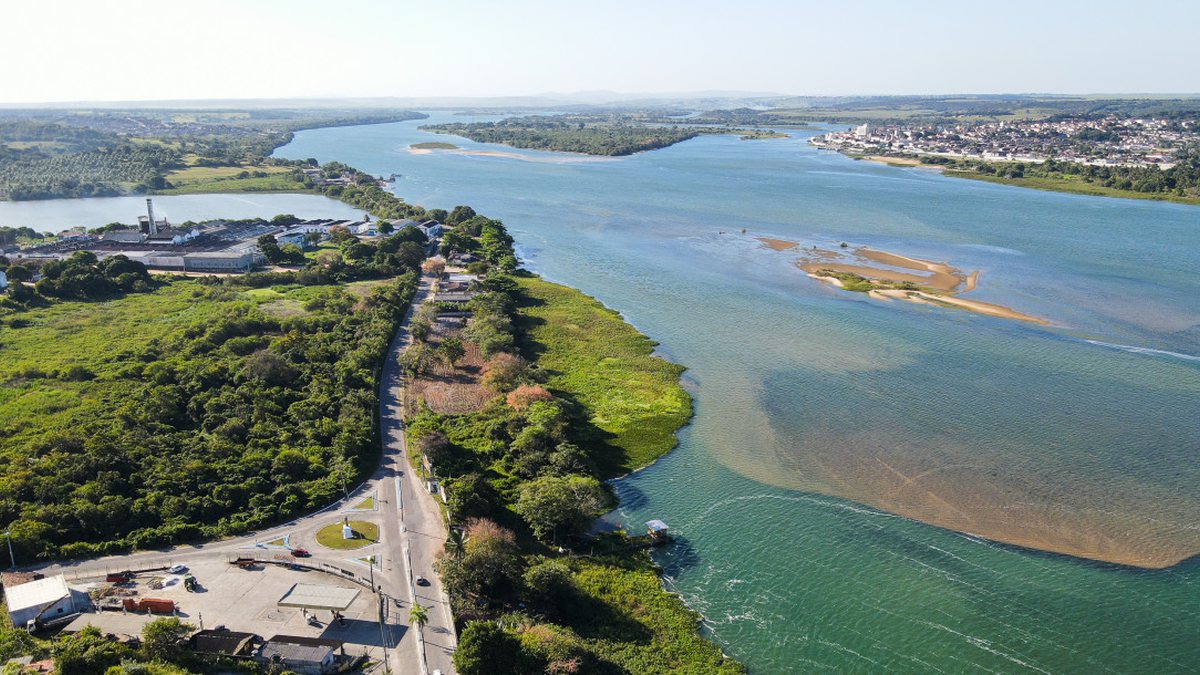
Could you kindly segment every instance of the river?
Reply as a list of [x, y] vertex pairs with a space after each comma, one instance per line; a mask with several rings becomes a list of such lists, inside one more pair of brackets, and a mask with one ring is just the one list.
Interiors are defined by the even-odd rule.
[[[636, 529], [651, 516], [669, 522], [680, 541], [659, 555], [670, 585], [702, 614], [711, 637], [757, 672], [1196, 672], [1200, 665], [1200, 381], [1200, 207], [1040, 192], [855, 161], [807, 146], [805, 131], [781, 140], [744, 141], [728, 136], [702, 137], [662, 150], [611, 161], [515, 150], [420, 132], [419, 124], [465, 118], [441, 113], [428, 121], [301, 131], [280, 156], [342, 161], [374, 174], [401, 173], [393, 191], [418, 204], [448, 208], [462, 202], [509, 225], [527, 267], [602, 299], [662, 345], [662, 354], [689, 367], [684, 381], [696, 397], [696, 417], [673, 454], [616, 484], [623, 506], [610, 518]], [[971, 297], [1046, 318], [1046, 327], [943, 308], [872, 300], [814, 282], [795, 267], [798, 252], [766, 249], [755, 236], [797, 241], [803, 247], [865, 246], [984, 272]], [[410, 143], [450, 140], [467, 152], [411, 153]]]

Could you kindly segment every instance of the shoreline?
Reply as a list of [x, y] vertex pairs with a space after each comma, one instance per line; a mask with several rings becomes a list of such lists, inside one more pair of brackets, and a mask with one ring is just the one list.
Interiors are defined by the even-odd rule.
[[[947, 165], [923, 163], [918, 156], [896, 156], [852, 153], [832, 148], [822, 148], [831, 150], [855, 160], [862, 160], [899, 168], [929, 169], [946, 176], [1043, 191], [1097, 197], [1117, 198], [1164, 202], [1196, 206], [1200, 204], [1200, 197], [1184, 197], [1162, 193], [1140, 192], [1069, 179], [1044, 176], [1034, 176], [1022, 178], [999, 177], [992, 174], [984, 174]], [[990, 166], [1012, 164], [1015, 160], [1011, 162], [985, 161]]]

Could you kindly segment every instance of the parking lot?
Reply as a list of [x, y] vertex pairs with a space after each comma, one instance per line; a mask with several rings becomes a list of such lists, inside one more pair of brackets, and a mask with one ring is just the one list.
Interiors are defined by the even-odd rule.
[[[211, 629], [221, 625], [231, 630], [255, 633], [266, 639], [278, 634], [343, 640], [348, 654], [368, 652], [377, 658], [384, 639], [389, 648], [397, 644], [406, 627], [388, 622], [380, 631], [377, 596], [365, 588], [335, 575], [315, 570], [290, 569], [283, 565], [259, 564], [247, 570], [219, 559], [194, 563], [188, 570], [197, 580], [195, 593], [184, 589], [184, 575], [161, 572], [143, 572], [131, 583], [118, 587], [117, 594], [137, 593], [133, 597], [171, 600], [176, 603], [176, 617], [200, 627]], [[342, 622], [334, 621], [331, 612], [278, 607], [277, 603], [296, 583], [317, 584], [355, 589], [361, 592], [344, 614]], [[384, 610], [396, 622], [400, 609], [393, 602], [384, 602]], [[72, 585], [97, 588], [109, 585], [101, 579], [85, 583], [72, 580]], [[316, 617], [311, 624], [309, 616]]]

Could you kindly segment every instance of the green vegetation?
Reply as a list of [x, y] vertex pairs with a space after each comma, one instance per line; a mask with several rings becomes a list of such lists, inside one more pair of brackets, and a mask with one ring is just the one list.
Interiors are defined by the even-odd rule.
[[[639, 538], [618, 534], [594, 538], [585, 534], [593, 520], [613, 507], [614, 499], [602, 479], [646, 464], [675, 446], [674, 432], [690, 417], [690, 399], [678, 384], [681, 368], [652, 356], [654, 344], [594, 299], [520, 271], [505, 272], [515, 259], [502, 225], [459, 208], [447, 216], [458, 236], [444, 238], [448, 254], [467, 250], [482, 253], [489, 266], [480, 294], [468, 304], [473, 317], [461, 336], [488, 357], [482, 382], [496, 397], [474, 413], [450, 415], [420, 409], [406, 421], [415, 461], [425, 457], [447, 488], [451, 532], [439, 570], [462, 628], [455, 664], [461, 674], [552, 672], [644, 672], [739, 673], [743, 669], [702, 638], [696, 627], [698, 617], [665, 589]], [[411, 354], [426, 346], [419, 337], [401, 364], [411, 371], [421, 368]], [[429, 321], [423, 307], [414, 323]]]
[[1096, 166], [1048, 159], [1045, 163], [998, 162], [921, 156], [920, 161], [924, 164], [944, 167], [948, 175], [1046, 190], [1103, 196], [1164, 200], [1185, 203], [1200, 204], [1200, 151], [1192, 153], [1187, 160], [1166, 169], [1150, 167]]
[[[378, 450], [374, 438], [377, 370], [396, 324], [414, 290], [416, 261], [408, 266], [371, 245], [355, 262], [288, 273], [261, 273], [223, 280], [173, 281], [152, 292], [135, 293], [106, 301], [58, 300], [0, 316], [0, 343], [4, 356], [0, 369], [0, 519], [10, 530], [18, 559], [86, 556], [237, 533], [278, 521], [327, 504], [371, 467]], [[346, 292], [342, 282], [355, 274], [400, 274], [396, 280], [376, 287], [365, 300]], [[260, 307], [279, 298], [295, 299], [304, 310], [298, 315], [277, 319]]]
[[316, 535], [318, 544], [332, 549], [345, 550], [359, 549], [379, 541], [379, 528], [377, 524], [370, 522], [357, 520], [353, 520], [348, 523], [355, 535], [353, 539], [345, 539], [343, 535], [343, 523], [339, 521], [332, 523], [321, 528]]
[[410, 145], [411, 148], [416, 149], [458, 149], [458, 146], [450, 143], [440, 142], [423, 142], [421, 143], [417, 143]]
[[371, 496], [361, 501], [352, 507], [352, 508], [360, 510], [374, 510], [376, 507], [376, 500], [374, 496]]
[[[162, 191], [185, 193], [236, 189], [246, 191], [278, 191], [295, 189], [286, 175], [254, 175], [291, 171], [289, 163], [268, 158], [274, 149], [290, 141], [295, 131], [310, 128], [398, 121], [425, 117], [411, 112], [382, 113], [361, 111], [263, 110], [239, 112], [218, 111], [112, 110], [26, 110], [0, 112], [0, 199], [17, 200], [101, 196]], [[212, 179], [203, 177], [203, 168], [237, 169], [232, 176]]]
[[936, 293], [938, 292], [907, 281], [893, 281], [867, 278], [854, 273], [827, 269], [821, 269], [816, 272], [816, 276], [836, 278], [840, 283], [843, 289], [851, 291], [867, 293], [873, 290], [895, 290], [922, 291], [928, 293]]
[[655, 344], [623, 320], [620, 314], [575, 290], [530, 276], [517, 279], [524, 296], [516, 323], [524, 338], [523, 352], [537, 355], [537, 364], [550, 375], [545, 385], [553, 391], [562, 392], [588, 410], [597, 430], [594, 438], [584, 440], [593, 446], [603, 439], [607, 449], [595, 454], [605, 477], [626, 473], [649, 464], [675, 446], [674, 434], [691, 416], [691, 398], [678, 384], [683, 367], [653, 356]]
[[171, 172], [166, 177], [167, 187], [154, 190], [154, 194], [188, 194], [242, 192], [296, 192], [304, 189], [303, 174], [291, 167], [267, 165], [262, 166], [208, 167], [193, 167]]
[[535, 116], [509, 118], [499, 122], [455, 123], [425, 126], [421, 129], [466, 137], [476, 142], [499, 143], [521, 148], [570, 152], [609, 156], [619, 156], [666, 147], [695, 137], [708, 130], [673, 126], [644, 126], [619, 116], [603, 121], [596, 121], [596, 116], [567, 116]]

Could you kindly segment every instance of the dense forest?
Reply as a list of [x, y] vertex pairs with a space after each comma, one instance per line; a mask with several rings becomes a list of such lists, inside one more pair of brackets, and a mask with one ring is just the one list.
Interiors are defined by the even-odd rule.
[[553, 117], [541, 116], [514, 117], [497, 122], [455, 123], [422, 126], [422, 129], [465, 137], [478, 142], [505, 144], [521, 148], [570, 152], [609, 156], [621, 156], [666, 147], [714, 130], [691, 127], [667, 126], [649, 126], [636, 123], [625, 116], [562, 115]]
[[152, 191], [168, 187], [167, 172], [192, 167], [236, 167], [269, 163], [268, 157], [275, 148], [290, 141], [295, 131], [318, 127], [386, 122], [423, 118], [423, 114], [404, 111], [389, 113], [354, 111], [200, 111], [106, 110], [102, 111], [10, 111], [0, 114], [0, 199], [22, 200], [67, 197], [109, 196]]

